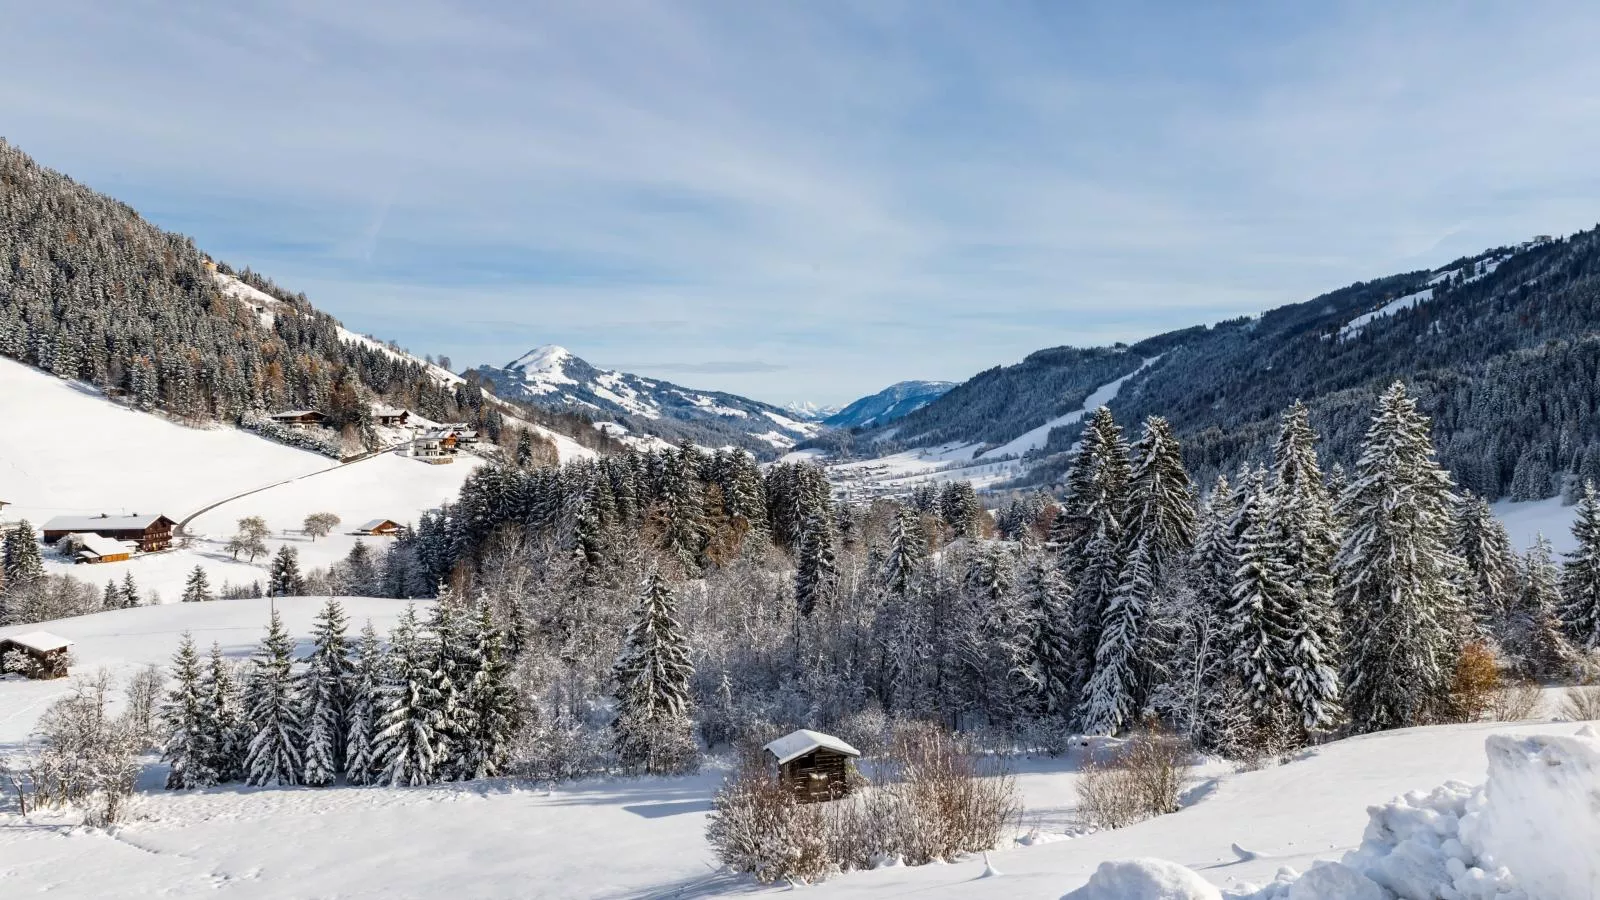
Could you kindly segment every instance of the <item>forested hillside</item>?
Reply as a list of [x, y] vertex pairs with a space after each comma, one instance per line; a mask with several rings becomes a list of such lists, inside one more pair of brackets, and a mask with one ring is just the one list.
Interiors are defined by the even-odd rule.
[[[1593, 230], [1566, 238], [1493, 249], [1435, 270], [1400, 274], [1354, 285], [1261, 315], [1173, 332], [1128, 346], [1096, 351], [1060, 348], [1033, 354], [1020, 364], [983, 372], [894, 427], [854, 435], [856, 453], [965, 440], [994, 446], [1076, 404], [1092, 387], [1134, 370], [1144, 357], [1160, 360], [1128, 381], [1109, 405], [1121, 419], [1165, 415], [1185, 444], [1187, 462], [1203, 479], [1264, 458], [1276, 428], [1276, 413], [1298, 398], [1306, 402], [1323, 440], [1325, 462], [1352, 466], [1367, 411], [1383, 388], [1398, 377], [1413, 386], [1420, 408], [1432, 418], [1441, 459], [1462, 486], [1489, 498], [1536, 499], [1575, 489], [1581, 478], [1600, 478], [1600, 241]], [[1059, 479], [1081, 424], [1053, 431], [1028, 479], [1045, 483]]]
[[[338, 321], [312, 307], [303, 294], [293, 294], [246, 270], [240, 280], [280, 301], [267, 316], [221, 291], [204, 255], [189, 238], [160, 230], [126, 205], [41, 166], [18, 149], [0, 139], [0, 354], [123, 396], [139, 409], [162, 412], [192, 425], [218, 421], [258, 427], [260, 414], [296, 408], [318, 409], [329, 415], [333, 426], [358, 443], [370, 435], [370, 402], [383, 399], [434, 420], [471, 422], [498, 438], [504, 420], [500, 409], [475, 382], [445, 376], [422, 361], [341, 330]], [[592, 441], [604, 441], [581, 417], [518, 413]]]

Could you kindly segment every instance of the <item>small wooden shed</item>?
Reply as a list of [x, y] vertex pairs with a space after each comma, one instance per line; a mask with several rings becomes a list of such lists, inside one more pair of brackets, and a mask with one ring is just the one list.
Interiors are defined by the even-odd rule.
[[[74, 642], [44, 631], [34, 631], [18, 635], [0, 638], [0, 674], [15, 671], [36, 679], [49, 679], [65, 677], [68, 673], [69, 651]], [[6, 663], [8, 658], [20, 652], [31, 660], [26, 669]]]
[[376, 519], [364, 523], [357, 527], [354, 533], [375, 536], [393, 536], [397, 534], [401, 527], [398, 523], [387, 519]]
[[764, 749], [776, 760], [780, 782], [794, 793], [801, 802], [818, 802], [832, 800], [847, 795], [850, 790], [848, 759], [861, 757], [860, 752], [839, 738], [811, 730], [801, 729], [767, 744]]

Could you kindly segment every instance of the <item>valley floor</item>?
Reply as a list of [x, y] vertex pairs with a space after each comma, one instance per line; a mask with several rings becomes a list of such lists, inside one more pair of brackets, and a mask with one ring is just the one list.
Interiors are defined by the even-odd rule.
[[[699, 775], [680, 778], [598, 779], [552, 786], [511, 780], [417, 788], [252, 789], [235, 786], [183, 793], [160, 790], [161, 766], [148, 766], [131, 821], [108, 831], [82, 828], [69, 815], [45, 814], [26, 819], [0, 813], [0, 895], [69, 897], [226, 895], [247, 898], [299, 896], [328, 898], [517, 897], [565, 898], [688, 897], [778, 891], [720, 873], [703, 839], [706, 812], [723, 772], [714, 759]], [[1122, 830], [1074, 837], [1076, 757], [1018, 761], [1029, 844], [990, 854], [999, 878], [983, 878], [983, 860], [848, 874], [806, 890], [819, 897], [917, 896], [1054, 898], [1079, 885], [1106, 859], [1151, 855], [1187, 864], [1221, 887], [1270, 881], [1280, 865], [1304, 870], [1314, 858], [1337, 858], [1360, 842], [1368, 806], [1452, 779], [1476, 783], [1485, 776], [1484, 738], [1492, 733], [1574, 733], [1574, 723], [1425, 727], [1336, 742], [1283, 766], [1199, 781], [1185, 810]], [[269, 601], [247, 600], [121, 610], [42, 625], [75, 641], [78, 673], [104, 665], [120, 677], [142, 664], [166, 662], [184, 630], [236, 657], [248, 654], [263, 630]], [[0, 754], [19, 750], [45, 705], [68, 688], [67, 682], [28, 682], [0, 679]], [[346, 599], [350, 619], [388, 628], [404, 606], [398, 600]], [[289, 629], [304, 641], [320, 599], [290, 598], [278, 601]], [[1230, 847], [1235, 843], [1260, 857], [1242, 862]]]

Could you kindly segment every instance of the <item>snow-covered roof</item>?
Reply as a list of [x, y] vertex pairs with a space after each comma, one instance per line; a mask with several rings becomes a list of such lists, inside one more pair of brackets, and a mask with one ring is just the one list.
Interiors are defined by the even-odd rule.
[[322, 416], [323, 414], [315, 410], [291, 410], [272, 414], [270, 417], [274, 419], [299, 418], [311, 416]]
[[393, 520], [387, 519], [374, 519], [359, 526], [357, 530], [368, 532], [372, 531], [386, 525], [398, 525]]
[[385, 405], [374, 405], [371, 411], [374, 416], [383, 417], [396, 417], [407, 414], [407, 410]]
[[52, 518], [44, 524], [43, 530], [48, 531], [79, 532], [96, 532], [110, 530], [143, 530], [165, 517], [160, 514], [136, 515], [123, 516], [63, 516]]
[[859, 757], [861, 752], [837, 737], [805, 729], [802, 729], [766, 744], [764, 749], [775, 756], [780, 766], [818, 749], [827, 749], [853, 757]]
[[41, 653], [57, 651], [72, 646], [75, 642], [44, 631], [31, 631], [23, 634], [0, 638], [0, 640], [18, 645]]
[[116, 540], [92, 533], [83, 533], [75, 532], [66, 536], [63, 540], [97, 557], [103, 557], [113, 555], [131, 553], [130, 549], [121, 542]]

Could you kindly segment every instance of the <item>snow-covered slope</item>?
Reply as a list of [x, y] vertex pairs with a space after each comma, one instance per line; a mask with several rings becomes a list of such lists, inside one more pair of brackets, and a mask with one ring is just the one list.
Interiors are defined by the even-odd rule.
[[[47, 553], [47, 568], [97, 583], [132, 573], [139, 588], [176, 601], [187, 573], [197, 564], [207, 570], [214, 587], [265, 579], [267, 560], [234, 561], [222, 548], [239, 518], [259, 514], [272, 529], [271, 551], [288, 542], [300, 552], [302, 568], [323, 567], [346, 554], [356, 538], [338, 534], [313, 542], [296, 533], [306, 515], [324, 510], [340, 515], [343, 531], [369, 519], [388, 518], [404, 523], [456, 496], [463, 481], [482, 460], [461, 454], [453, 465], [432, 466], [392, 452], [342, 466], [327, 457], [291, 448], [231, 427], [190, 428], [112, 403], [83, 385], [61, 379], [0, 357], [0, 500], [8, 502], [0, 518], [10, 522], [25, 518], [37, 526], [58, 515], [112, 513], [161, 513], [180, 523], [211, 505], [227, 500], [189, 523], [194, 546], [94, 566], [76, 565]], [[570, 443], [563, 457], [592, 452]]]
[[477, 370], [496, 387], [497, 395], [549, 408], [577, 410], [628, 429], [627, 433], [652, 434], [672, 440], [685, 438], [706, 446], [716, 447], [731, 443], [766, 452], [785, 449], [819, 432], [819, 423], [797, 419], [788, 410], [728, 393], [690, 389], [668, 382], [595, 367], [560, 346], [543, 345], [499, 368], [483, 366]]
[[930, 381], [902, 381], [876, 393], [857, 400], [821, 420], [827, 425], [840, 428], [863, 427], [887, 424], [921, 408], [941, 396], [956, 385], [952, 382]]

